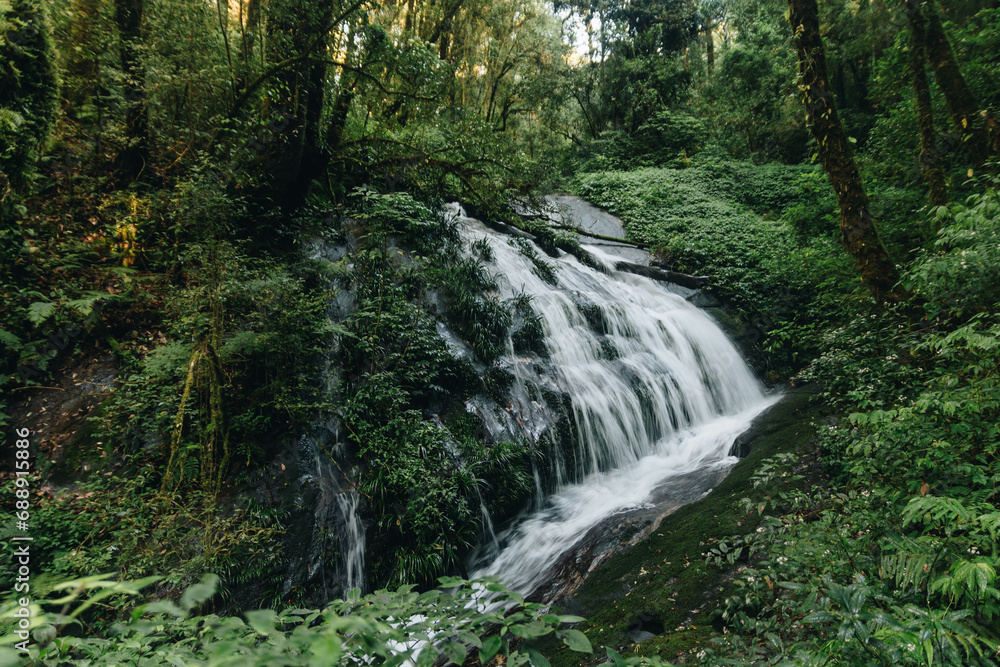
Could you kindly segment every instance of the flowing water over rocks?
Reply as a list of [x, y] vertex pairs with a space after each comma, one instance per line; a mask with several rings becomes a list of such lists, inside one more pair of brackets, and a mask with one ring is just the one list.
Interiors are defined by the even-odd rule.
[[[736, 459], [728, 455], [735, 439], [771, 401], [727, 337], [709, 316], [663, 283], [614, 269], [619, 258], [607, 254], [607, 247], [584, 246], [603, 271], [587, 266], [569, 254], [545, 259], [555, 271], [556, 284], [537, 267], [542, 251], [525, 252], [525, 247], [467, 217], [456, 204], [449, 209], [460, 225], [467, 244], [485, 241], [493, 251], [486, 268], [497, 275], [502, 299], [526, 295], [541, 327], [545, 349], [536, 354], [516, 352], [512, 344], [501, 364], [514, 378], [505, 415], [490, 414], [489, 407], [470, 402], [469, 409], [483, 417], [489, 428], [492, 418], [497, 439], [514, 431], [537, 442], [549, 455], [549, 469], [537, 474], [539, 493], [534, 507], [497, 536], [488, 536], [474, 558], [474, 576], [496, 575], [510, 586], [527, 594], [537, 590], [566, 565], [565, 556], [598, 525], [620, 514], [658, 508], [662, 513], [702, 495]], [[571, 436], [557, 443], [549, 426], [559, 418], [560, 407], [570, 423]], [[671, 493], [673, 481], [683, 493]]]

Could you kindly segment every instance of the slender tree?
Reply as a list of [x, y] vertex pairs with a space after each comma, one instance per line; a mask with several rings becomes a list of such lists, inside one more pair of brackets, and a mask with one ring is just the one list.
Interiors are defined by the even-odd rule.
[[937, 148], [937, 139], [934, 127], [933, 107], [926, 72], [925, 42], [926, 42], [924, 21], [914, 2], [908, 2], [906, 8], [911, 31], [910, 58], [917, 115], [921, 141], [920, 164], [929, 189], [929, 201], [932, 206], [941, 206], [947, 204], [947, 190]]
[[145, 0], [114, 0], [115, 18], [119, 33], [121, 67], [124, 79], [123, 90], [125, 101], [125, 142], [116, 156], [116, 174], [121, 181], [132, 182], [139, 178], [149, 161], [149, 127], [147, 111], [147, 97], [144, 67], [140, 56], [141, 30]]
[[938, 14], [930, 3], [922, 3], [917, 0], [906, 0], [908, 13], [925, 17], [926, 29], [924, 33], [926, 54], [937, 83], [943, 94], [953, 122], [963, 141], [970, 160], [976, 166], [982, 165], [991, 154], [1000, 155], [1000, 127], [989, 112], [981, 108], [965, 81]]
[[799, 86], [802, 91], [807, 115], [807, 122], [818, 145], [819, 158], [837, 195], [840, 212], [840, 226], [845, 247], [855, 260], [862, 280], [878, 302], [898, 301], [902, 294], [897, 290], [898, 276], [896, 268], [879, 239], [871, 213], [867, 196], [851, 150], [850, 143], [840, 121], [829, 85], [825, 55], [819, 28], [818, 8], [815, 0], [788, 0], [789, 16], [799, 63]]

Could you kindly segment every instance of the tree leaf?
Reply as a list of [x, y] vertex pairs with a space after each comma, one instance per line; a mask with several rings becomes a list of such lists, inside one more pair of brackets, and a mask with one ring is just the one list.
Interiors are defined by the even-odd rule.
[[530, 647], [526, 649], [530, 663], [534, 667], [551, 667], [549, 661], [535, 649]]
[[562, 636], [569, 648], [575, 651], [589, 653], [593, 653], [593, 648], [589, 639], [579, 630], [571, 629], [561, 632]]
[[180, 606], [186, 611], [190, 611], [194, 608], [202, 604], [214, 595], [219, 581], [219, 577], [213, 574], [205, 574], [199, 582], [187, 588], [182, 595], [180, 602]]
[[463, 664], [467, 656], [467, 649], [464, 644], [457, 642], [449, 642], [444, 646], [444, 650], [450, 660], [459, 665]]
[[248, 611], [244, 613], [248, 623], [254, 631], [261, 635], [268, 636], [274, 632], [277, 619], [275, 611], [268, 609]]
[[500, 635], [493, 635], [483, 640], [479, 653], [480, 662], [484, 665], [498, 653], [502, 645], [502, 641]]
[[509, 626], [509, 631], [516, 636], [527, 639], [531, 639], [544, 636], [552, 632], [552, 628], [538, 621], [531, 621], [526, 623], [513, 625]]

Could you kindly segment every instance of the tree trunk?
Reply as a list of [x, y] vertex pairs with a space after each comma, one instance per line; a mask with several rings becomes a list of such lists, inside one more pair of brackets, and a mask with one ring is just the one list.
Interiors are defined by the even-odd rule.
[[895, 266], [879, 240], [869, 208], [869, 203], [845, 133], [840, 122], [829, 86], [825, 55], [819, 29], [818, 7], [815, 0], [788, 0], [790, 22], [798, 55], [800, 77], [799, 86], [803, 92], [808, 124], [817, 142], [819, 158], [837, 195], [840, 212], [840, 226], [845, 247], [855, 260], [862, 280], [878, 302], [897, 301], [902, 297], [896, 287], [898, 276]]
[[271, 80], [263, 114], [268, 120], [268, 135], [262, 145], [258, 161], [264, 190], [273, 202], [287, 208], [295, 208], [302, 200], [309, 183], [323, 163], [319, 147], [320, 131], [319, 127], [325, 95], [326, 63], [326, 31], [332, 18], [332, 4], [319, 0], [282, 0], [268, 4], [267, 29], [268, 61], [276, 63], [299, 56], [310, 56], [299, 64], [280, 70]]
[[[938, 15], [934, 8], [928, 4], [926, 15], [925, 47], [927, 58], [933, 70], [936, 82], [943, 93], [955, 127], [962, 137], [969, 158], [974, 166], [979, 167], [986, 161], [991, 153], [1000, 154], [1000, 131], [994, 118], [987, 113], [983, 116], [979, 105], [966, 84]], [[920, 16], [920, 6], [917, 0], [906, 0], [907, 10]]]
[[245, 23], [243, 28], [241, 54], [242, 64], [247, 65], [250, 61], [253, 53], [255, 42], [260, 26], [260, 0], [248, 0]]
[[707, 39], [706, 48], [707, 68], [709, 76], [713, 75], [715, 62], [714, 45], [714, 38], [713, 34], [714, 26], [712, 16], [707, 16], [706, 35]]
[[123, 90], [125, 99], [125, 144], [116, 156], [115, 169], [117, 177], [123, 182], [133, 182], [139, 177], [149, 160], [148, 119], [144, 69], [139, 56], [140, 32], [144, 8], [144, 0], [115, 0], [115, 18], [119, 33], [120, 56], [124, 78]]
[[948, 203], [947, 190], [936, 144], [936, 134], [934, 128], [932, 100], [926, 74], [925, 39], [925, 28], [923, 19], [919, 12], [910, 10], [914, 3], [907, 3], [907, 12], [911, 30], [910, 61], [921, 144], [920, 161], [921, 168], [929, 189], [929, 203], [933, 206], [942, 206]]

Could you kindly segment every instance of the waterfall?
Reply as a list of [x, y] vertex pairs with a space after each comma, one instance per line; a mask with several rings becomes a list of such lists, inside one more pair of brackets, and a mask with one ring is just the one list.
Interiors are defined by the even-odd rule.
[[299, 525], [306, 540], [296, 544], [296, 549], [290, 554], [291, 564], [284, 585], [283, 593], [288, 594], [295, 588], [309, 582], [321, 590], [324, 603], [335, 597], [344, 597], [354, 588], [366, 589], [365, 570], [366, 531], [362, 519], [360, 495], [333, 460], [330, 453], [314, 437], [302, 437], [298, 443], [303, 473], [299, 480], [302, 513]]
[[[538, 392], [528, 391], [529, 385], [542, 385], [569, 399], [574, 445], [569, 451], [558, 449], [552, 458], [554, 490], [531, 511], [479, 550], [474, 562], [475, 576], [496, 575], [510, 587], [528, 594], [546, 580], [554, 563], [595, 525], [620, 512], [642, 506], [656, 489], [669, 484], [671, 478], [709, 467], [730, 465], [736, 460], [728, 455], [732, 442], [770, 401], [736, 349], [713, 319], [663, 283], [614, 270], [615, 259], [596, 246], [585, 248], [604, 270], [588, 267], [568, 253], [552, 259], [535, 246], [536, 258], [520, 244], [466, 216], [456, 204], [450, 211], [461, 227], [467, 245], [488, 243], [493, 253], [485, 268], [496, 275], [503, 299], [526, 294], [543, 330], [545, 351], [544, 370], [540, 358], [515, 354], [512, 346], [501, 362], [516, 378], [507, 411], [522, 423], [539, 410]], [[536, 266], [539, 257], [555, 270], [556, 284]]]
[[339, 522], [342, 554], [342, 563], [345, 593], [355, 588], [365, 589], [365, 572], [364, 568], [365, 560], [365, 529], [360, 517], [359, 508], [359, 495], [355, 490], [338, 494], [336, 500], [340, 515], [341, 521]]

